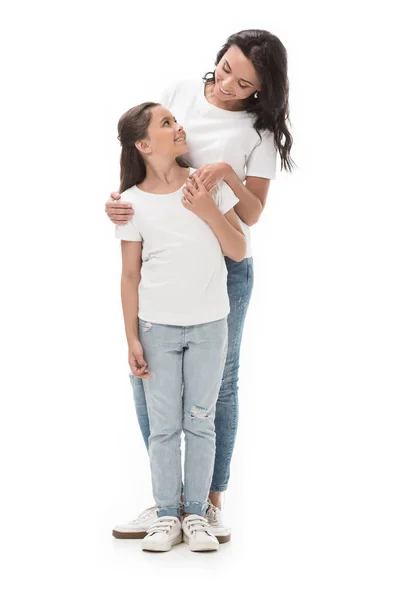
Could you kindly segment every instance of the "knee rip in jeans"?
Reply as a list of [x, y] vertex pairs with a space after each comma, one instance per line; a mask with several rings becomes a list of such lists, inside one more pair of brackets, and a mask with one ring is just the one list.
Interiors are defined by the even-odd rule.
[[209, 413], [208, 413], [207, 409], [194, 405], [196, 406], [193, 406], [190, 412], [191, 417], [196, 417], [200, 419], [205, 419], [209, 417]]

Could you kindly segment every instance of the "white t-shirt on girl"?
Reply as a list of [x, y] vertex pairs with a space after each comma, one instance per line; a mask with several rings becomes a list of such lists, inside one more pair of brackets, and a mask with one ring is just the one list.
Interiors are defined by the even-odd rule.
[[[261, 132], [261, 140], [253, 126], [253, 116], [243, 111], [229, 111], [214, 106], [207, 101], [204, 94], [204, 83], [202, 78], [187, 80], [176, 83], [164, 92], [160, 101], [162, 105], [169, 109], [174, 116], [186, 131], [189, 151], [186, 157], [192, 167], [199, 168], [205, 164], [220, 162], [226, 162], [234, 169], [241, 181], [245, 180], [246, 176], [252, 176], [269, 179], [274, 179], [276, 175], [276, 151], [273, 134], [268, 131]], [[242, 228], [246, 238], [247, 246], [247, 257], [252, 256], [250, 231], [249, 227], [241, 221]]]
[[[161, 324], [187, 326], [216, 321], [227, 316], [230, 309], [227, 288], [227, 270], [219, 242], [207, 223], [182, 205], [182, 189], [170, 194], [153, 194], [142, 191], [135, 186], [123, 192], [121, 200], [131, 203], [134, 209], [134, 216], [126, 225], [116, 226], [115, 237], [122, 240], [142, 241], [142, 259], [141, 280], [139, 286], [139, 316], [142, 320]], [[223, 214], [231, 210], [238, 201], [229, 186], [222, 182], [214, 191], [214, 199]]]

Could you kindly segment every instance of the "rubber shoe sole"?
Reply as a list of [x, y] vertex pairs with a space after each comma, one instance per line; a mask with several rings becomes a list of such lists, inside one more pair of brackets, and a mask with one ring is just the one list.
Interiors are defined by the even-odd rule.
[[189, 549], [194, 552], [210, 552], [217, 551], [219, 547], [215, 547], [215, 545], [213, 545], [209, 547], [207, 547], [207, 544], [203, 544], [203, 545], [197, 548], [193, 547], [191, 549], [189, 538], [185, 535], [187, 534], [183, 534], [183, 542], [189, 545]]
[[[125, 532], [121, 532], [117, 530], [113, 530], [112, 533], [113, 537], [117, 539], [142, 539], [146, 537], [148, 531]], [[220, 544], [228, 543], [231, 539], [231, 534], [227, 535], [218, 535], [214, 534], [218, 540]]]
[[142, 539], [146, 537], [147, 531], [124, 532], [122, 532], [117, 530], [113, 530], [112, 533], [113, 537], [117, 539]]
[[176, 545], [182, 542], [182, 533], [180, 533], [177, 537], [172, 540], [169, 544], [165, 544], [164, 546], [160, 544], [157, 546], [155, 543], [153, 548], [149, 542], [148, 547], [142, 547], [143, 552], [144, 551], [153, 552], [166, 552], [170, 550], [171, 550], [172, 546]]

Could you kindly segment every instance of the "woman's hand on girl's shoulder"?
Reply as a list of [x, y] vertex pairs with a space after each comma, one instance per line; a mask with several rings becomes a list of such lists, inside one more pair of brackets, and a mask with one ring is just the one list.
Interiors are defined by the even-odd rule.
[[228, 176], [231, 169], [230, 164], [222, 162], [207, 164], [203, 166], [196, 170], [194, 174], [189, 177], [190, 180], [196, 175], [200, 180], [208, 191], [209, 191], [220, 182], [224, 180]]
[[108, 217], [114, 224], [119, 225], [123, 225], [127, 223], [133, 215], [134, 213], [133, 209], [131, 204], [126, 202], [120, 202], [121, 195], [117, 192], [112, 192], [109, 199], [105, 204], [105, 211]]

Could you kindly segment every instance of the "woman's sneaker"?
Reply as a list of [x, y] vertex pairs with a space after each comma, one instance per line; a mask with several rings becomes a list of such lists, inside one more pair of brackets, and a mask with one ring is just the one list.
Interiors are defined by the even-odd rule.
[[149, 530], [141, 545], [142, 549], [146, 551], [161, 552], [169, 551], [173, 545], [178, 544], [182, 541], [182, 527], [180, 519], [178, 517], [164, 516], [157, 519], [153, 526]]
[[224, 525], [222, 521], [222, 514], [221, 510], [208, 501], [209, 505], [206, 513], [206, 517], [210, 526], [212, 534], [217, 538], [220, 544], [222, 544], [230, 541], [231, 537], [231, 530]]
[[136, 520], [133, 520], [123, 525], [116, 525], [112, 533], [113, 536], [118, 539], [142, 539], [147, 535], [147, 531], [153, 526], [157, 519], [157, 507], [153, 506], [143, 511]]
[[182, 525], [184, 542], [188, 544], [191, 551], [204, 552], [218, 550], [219, 544], [218, 540], [211, 531], [211, 528], [206, 518], [198, 515], [189, 515], [183, 519]]

